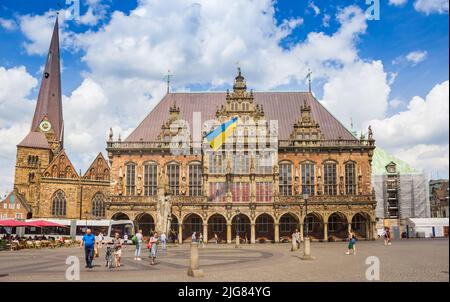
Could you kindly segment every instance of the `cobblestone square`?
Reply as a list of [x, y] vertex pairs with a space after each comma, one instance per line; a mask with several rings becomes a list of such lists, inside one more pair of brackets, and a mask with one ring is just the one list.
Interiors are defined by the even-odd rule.
[[210, 244], [200, 250], [200, 267], [204, 270], [205, 276], [201, 278], [187, 277], [187, 271], [189, 264], [189, 245], [169, 246], [167, 252], [158, 251], [157, 265], [149, 266], [148, 251], [143, 249], [143, 261], [134, 261], [134, 246], [127, 246], [123, 251], [123, 266], [117, 269], [107, 269], [104, 265], [104, 248], [94, 262], [95, 266], [92, 270], [84, 269], [84, 254], [80, 248], [36, 249], [0, 252], [0, 281], [66, 281], [67, 257], [72, 256], [78, 257], [80, 262], [80, 281], [114, 281], [118, 282], [147, 281], [271, 281], [366, 281], [366, 271], [369, 266], [366, 262], [367, 257], [376, 256], [380, 261], [380, 281], [449, 281], [449, 239], [427, 239], [423, 240], [404, 240], [396, 241], [390, 246], [384, 246], [382, 241], [362, 241], [357, 243], [357, 255], [345, 255], [347, 244], [343, 242], [326, 243], [312, 242], [312, 253], [316, 260], [304, 261], [300, 259], [302, 251], [290, 252], [290, 244], [268, 244], [244, 245], [240, 248], [236, 248], [232, 245], [220, 245]]

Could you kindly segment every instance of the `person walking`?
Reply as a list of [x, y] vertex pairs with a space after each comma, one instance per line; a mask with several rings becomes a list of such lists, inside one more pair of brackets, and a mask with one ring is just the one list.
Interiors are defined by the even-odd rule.
[[166, 251], [166, 246], [167, 238], [165, 233], [163, 232], [160, 237], [161, 244], [163, 252], [164, 251]]
[[193, 232], [192, 237], [191, 235], [191, 239], [192, 243], [197, 242], [197, 239], [196, 232]]
[[386, 227], [386, 230], [385, 243], [386, 241], [385, 245], [391, 245], [391, 239], [390, 228], [388, 227]]
[[218, 244], [219, 239], [216, 233], [214, 233], [214, 235], [215, 243]]
[[92, 235], [91, 229], [87, 229], [86, 232], [82, 238], [82, 240], [80, 244], [80, 249], [83, 249], [84, 246], [85, 254], [86, 268], [92, 269], [93, 268], [92, 264], [94, 253], [95, 237], [93, 233]]
[[150, 253], [151, 261], [150, 265], [155, 265], [155, 259], [157, 254], [158, 238], [158, 233], [156, 232], [154, 232], [150, 238], [149, 241], [148, 246]]
[[348, 248], [346, 254], [349, 255], [352, 253], [354, 254], [352, 255], [356, 255], [356, 238], [354, 233], [352, 232], [354, 231], [350, 231], [349, 233], [348, 240], [349, 238]]
[[298, 229], [296, 229], [294, 234], [294, 238], [296, 242], [298, 250], [299, 248], [300, 250], [300, 241], [301, 243], [300, 233]]
[[199, 233], [199, 244], [201, 244], [203, 248], [204, 246], [205, 248], [205, 245], [203, 241], [203, 234], [201, 233]]
[[115, 233], [115, 239], [114, 237], [113, 242], [115, 261], [115, 266], [116, 268], [121, 266], [121, 262], [122, 248], [123, 242], [121, 238], [120, 237], [119, 233]]
[[138, 230], [138, 231], [135, 235], [135, 255], [134, 260], [136, 260], [141, 261], [142, 259], [140, 257], [141, 252], [142, 244], [143, 239], [142, 230]]

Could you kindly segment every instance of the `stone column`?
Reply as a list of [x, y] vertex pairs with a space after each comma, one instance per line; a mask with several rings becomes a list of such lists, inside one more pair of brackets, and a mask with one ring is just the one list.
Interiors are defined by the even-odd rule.
[[208, 242], [208, 224], [203, 224], [203, 242], [206, 243]]
[[304, 226], [302, 222], [300, 225], [300, 240], [303, 241], [304, 241]]
[[204, 275], [203, 270], [199, 269], [199, 262], [198, 243], [196, 242], [192, 243], [191, 242], [190, 251], [190, 265], [187, 272], [188, 276], [195, 277], [203, 277]]
[[227, 223], [227, 243], [230, 244], [232, 240], [231, 227], [231, 223]]
[[303, 246], [303, 257], [300, 259], [305, 260], [312, 260], [314, 259], [311, 255], [310, 238], [308, 237], [306, 237]]
[[328, 223], [324, 223], [324, 231], [323, 229], [324, 233], [324, 241], [328, 241]]
[[279, 236], [280, 238], [279, 233], [279, 224], [277, 221], [274, 225], [274, 239], [275, 243], [279, 243], [280, 239]]
[[365, 225], [365, 234], [366, 240], [370, 240], [370, 229], [371, 225], [369, 221], [367, 221]]
[[251, 244], [255, 244], [256, 242], [256, 227], [254, 222], [252, 222], [251, 225], [251, 236], [250, 240]]
[[181, 223], [179, 223], [178, 228], [178, 243], [181, 244], [182, 244], [183, 238], [183, 228]]
[[372, 233], [371, 231], [372, 237], [370, 239], [374, 240], [377, 239], [378, 234], [377, 233], [376, 225], [376, 221], [372, 221], [371, 223], [372, 227]]
[[351, 229], [351, 223], [348, 223], [348, 233], [350, 233]]

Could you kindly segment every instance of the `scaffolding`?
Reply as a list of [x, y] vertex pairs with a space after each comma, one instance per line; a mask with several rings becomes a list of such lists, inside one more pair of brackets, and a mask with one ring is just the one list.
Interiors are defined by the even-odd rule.
[[374, 188], [376, 201], [377, 201], [376, 214], [377, 218], [396, 219], [403, 221], [408, 218], [426, 218], [431, 216], [430, 207], [428, 179], [424, 173], [417, 171], [404, 162], [389, 154], [381, 148], [377, 147], [374, 154], [372, 165], [373, 170], [372, 179], [372, 187]]

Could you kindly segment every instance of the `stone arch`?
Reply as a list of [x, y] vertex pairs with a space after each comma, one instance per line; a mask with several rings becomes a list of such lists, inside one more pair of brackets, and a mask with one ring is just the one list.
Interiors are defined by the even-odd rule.
[[212, 239], [214, 242], [214, 234], [216, 234], [218, 238], [218, 242], [226, 242], [227, 230], [227, 221], [226, 216], [219, 213], [215, 213], [211, 215], [210, 215], [207, 220], [208, 230], [208, 241]]
[[315, 239], [323, 239], [323, 230], [324, 232], [323, 224], [323, 220], [324, 222], [322, 215], [317, 212], [311, 212], [305, 216], [304, 221], [304, 237], [308, 236]]
[[268, 213], [263, 213], [259, 215], [258, 215], [255, 220], [255, 232], [256, 242], [274, 241], [275, 237], [274, 236], [274, 228], [275, 218], [271, 215]]
[[290, 212], [286, 212], [279, 217], [279, 230], [280, 236], [281, 238], [290, 240], [291, 239], [292, 233], [294, 233], [296, 229], [300, 230], [300, 220], [298, 216], [294, 213]]
[[112, 220], [130, 220], [129, 216], [126, 214], [122, 212], [118, 212], [114, 213], [111, 217]]
[[150, 233], [155, 230], [155, 222], [154, 218], [151, 214], [144, 212], [143, 213], [139, 213], [135, 218], [135, 222], [136, 228], [142, 230], [144, 236], [150, 236]]
[[237, 233], [240, 237], [243, 242], [246, 238], [248, 243], [250, 241], [251, 233], [251, 221], [248, 215], [244, 214], [245, 213], [241, 213], [239, 214], [235, 214], [232, 219], [231, 222], [231, 228], [232, 240], [235, 240]]
[[183, 241], [188, 241], [190, 243], [193, 232], [196, 232], [197, 236], [201, 231], [202, 234], [203, 230], [203, 219], [201, 215], [193, 212], [188, 214], [184, 216], [182, 222], [183, 230], [182, 237]]
[[[328, 228], [328, 237], [337, 237], [335, 238], [343, 239], [347, 238], [348, 234], [348, 223], [346, 215], [341, 212], [333, 212], [332, 214], [328, 216], [327, 220]], [[329, 238], [325, 238], [326, 241]]]
[[351, 220], [351, 228], [357, 237], [360, 237], [368, 239], [370, 238], [370, 228], [371, 216], [367, 213], [362, 211], [354, 214]]

